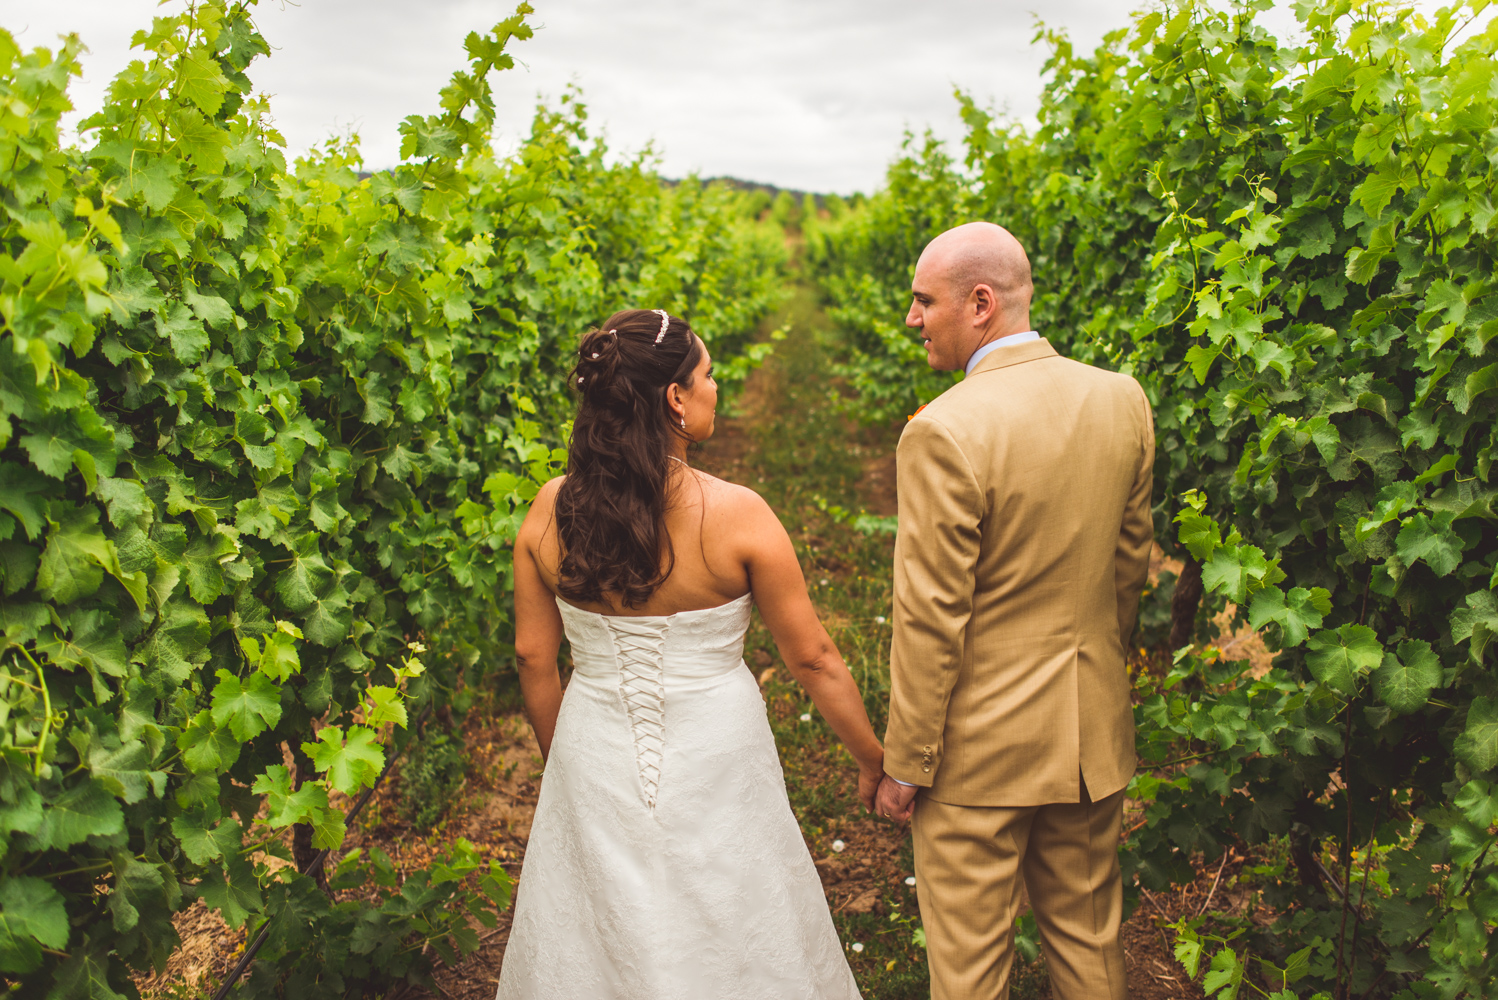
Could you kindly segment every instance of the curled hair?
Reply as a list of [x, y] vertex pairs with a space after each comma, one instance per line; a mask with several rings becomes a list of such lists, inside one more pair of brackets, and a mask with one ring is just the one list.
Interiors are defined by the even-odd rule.
[[671, 573], [675, 558], [665, 526], [673, 439], [684, 433], [672, 420], [665, 392], [673, 382], [688, 390], [705, 349], [684, 319], [672, 316], [663, 324], [660, 311], [630, 309], [612, 315], [602, 328], [584, 335], [569, 382], [581, 398], [569, 446], [567, 475], [556, 497], [555, 516], [562, 553], [558, 588], [562, 596], [574, 601], [600, 603], [615, 595], [629, 608], [643, 605]]

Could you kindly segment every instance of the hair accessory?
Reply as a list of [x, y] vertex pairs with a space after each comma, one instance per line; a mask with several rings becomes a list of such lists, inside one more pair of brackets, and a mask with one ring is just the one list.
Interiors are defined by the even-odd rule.
[[594, 351], [591, 355], [591, 359], [598, 359], [600, 356], [599, 352]]
[[659, 344], [666, 334], [670, 318], [668, 313], [664, 310], [659, 309], [651, 310], [659, 314], [662, 318], [660, 330], [654, 342], [655, 346]]

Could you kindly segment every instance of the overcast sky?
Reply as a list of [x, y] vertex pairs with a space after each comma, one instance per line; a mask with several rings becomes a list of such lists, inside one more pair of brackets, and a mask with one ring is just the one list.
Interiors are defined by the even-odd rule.
[[[728, 175], [794, 188], [845, 193], [877, 187], [906, 127], [956, 139], [963, 133], [951, 91], [955, 85], [1024, 119], [1037, 108], [1045, 46], [1031, 46], [1035, 10], [1090, 49], [1146, 0], [677, 0], [533, 0], [536, 36], [511, 47], [517, 68], [491, 77], [500, 107], [500, 147], [511, 147], [527, 129], [538, 95], [554, 100], [571, 81], [583, 88], [593, 126], [604, 128], [614, 149], [629, 152], [654, 142], [665, 175]], [[333, 133], [357, 130], [368, 166], [387, 167], [397, 159], [399, 119], [437, 110], [437, 92], [463, 60], [462, 39], [469, 30], [485, 30], [514, 10], [510, 0], [264, 0], [254, 16], [275, 52], [249, 69], [258, 89], [271, 95], [275, 120], [295, 154]], [[58, 33], [76, 30], [90, 50], [72, 93], [80, 113], [96, 110], [109, 79], [130, 60], [129, 37], [159, 12], [155, 0], [0, 0], [0, 25], [15, 33], [22, 47], [55, 46]]]

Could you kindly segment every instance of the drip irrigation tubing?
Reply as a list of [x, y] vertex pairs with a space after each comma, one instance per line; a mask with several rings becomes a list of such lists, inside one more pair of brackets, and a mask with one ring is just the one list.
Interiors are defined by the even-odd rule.
[[[345, 817], [345, 826], [349, 827], [377, 790], [390, 771], [420, 734], [425, 722], [431, 711], [430, 705], [422, 711], [413, 728], [412, 738], [388, 761], [373, 784], [363, 792]], [[213, 1000], [223, 1000], [242, 976], [269, 936], [271, 920], [267, 919], [261, 930], [213, 996]], [[322, 869], [331, 849], [321, 849], [300, 874], [304, 876], [314, 876]]]

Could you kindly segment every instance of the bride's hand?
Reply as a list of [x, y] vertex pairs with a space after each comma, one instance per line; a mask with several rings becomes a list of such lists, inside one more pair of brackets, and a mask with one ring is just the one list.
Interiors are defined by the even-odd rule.
[[866, 812], [873, 812], [875, 803], [875, 797], [880, 783], [884, 776], [882, 766], [875, 768], [860, 766], [858, 781], [858, 795], [864, 806]]

